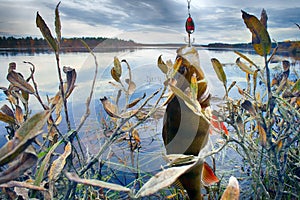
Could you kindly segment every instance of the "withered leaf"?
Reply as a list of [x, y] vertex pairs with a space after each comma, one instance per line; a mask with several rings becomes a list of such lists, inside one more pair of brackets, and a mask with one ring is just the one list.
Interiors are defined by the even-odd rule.
[[36, 164], [38, 158], [37, 158], [36, 154], [35, 154], [31, 152], [24, 152], [19, 160], [18, 160], [14, 163], [9, 168], [4, 171], [0, 172], [0, 184], [3, 183], [5, 183], [11, 180], [13, 180], [24, 174], [25, 171], [30, 168], [34, 165]]
[[227, 78], [225, 72], [224, 72], [222, 64], [220, 63], [218, 59], [214, 58], [211, 59], [211, 60], [214, 70], [216, 73], [218, 78], [222, 83], [226, 85], [227, 81]]
[[56, 7], [55, 12], [55, 30], [57, 38], [58, 45], [60, 43], [61, 39], [61, 25], [59, 13], [59, 8], [58, 10], [60, 3], [61, 2], [59, 2]]
[[251, 31], [252, 35], [252, 43], [255, 50], [258, 55], [264, 56], [270, 53], [271, 49], [271, 41], [268, 33], [264, 25], [253, 15], [251, 15], [242, 10], [242, 17], [248, 29]]
[[89, 185], [97, 187], [106, 188], [111, 190], [118, 191], [130, 192], [130, 189], [120, 185], [106, 182], [94, 179], [84, 179], [80, 178], [77, 174], [68, 172], [65, 173], [65, 174], [69, 180], [86, 185]]
[[50, 30], [47, 25], [45, 21], [43, 19], [39, 14], [37, 11], [36, 20], [36, 24], [37, 26], [40, 30], [44, 38], [52, 49], [56, 52], [58, 51], [58, 45], [56, 41], [53, 37]]
[[21, 124], [25, 121], [24, 120], [23, 112], [20, 106], [16, 105], [15, 116], [16, 114], [16, 119], [19, 124]]
[[122, 69], [121, 64], [118, 58], [116, 57], [114, 57], [114, 65], [113, 69], [114, 69], [117, 76], [118, 77], [120, 78], [122, 74]]
[[265, 9], [263, 9], [261, 13], [261, 17], [260, 21], [263, 26], [267, 29], [267, 23], [268, 17]]
[[162, 59], [162, 55], [160, 55], [157, 62], [157, 65], [161, 71], [165, 74], [169, 73], [168, 72], [168, 67], [164, 62]]
[[75, 87], [75, 83], [77, 75], [77, 74], [74, 68], [64, 66], [63, 69], [64, 73], [66, 73], [67, 79], [67, 88], [65, 92], [66, 93], [66, 97], [68, 97], [72, 92]]
[[229, 180], [229, 182], [223, 194], [222, 195], [221, 200], [239, 200], [239, 192], [240, 194], [239, 184], [236, 178], [232, 176], [231, 176]]
[[1, 184], [0, 187], [1, 189], [1, 187], [5, 188], [9, 188], [16, 187], [25, 188], [29, 189], [42, 191], [47, 190], [43, 187], [37, 186], [30, 184], [32, 183], [25, 182], [13, 181], [9, 181], [9, 182]]
[[241, 105], [244, 109], [248, 111], [252, 116], [256, 116], [256, 112], [255, 108], [254, 108], [252, 103], [248, 100], [245, 100]]
[[143, 99], [146, 97], [146, 93], [144, 93], [142, 97], [137, 98], [132, 101], [125, 107], [130, 108], [131, 108], [135, 106], [137, 104]]
[[12, 72], [9, 72], [7, 76], [7, 80], [14, 86], [29, 93], [29, 94], [33, 94], [35, 92], [33, 87], [27, 82], [26, 81], [21, 74], [18, 73], [14, 71], [10, 71]]
[[14, 114], [10, 107], [9, 108], [6, 104], [2, 106], [0, 110], [5, 114], [11, 117], [14, 117]]
[[50, 168], [48, 176], [50, 181], [56, 181], [61, 173], [65, 165], [67, 157], [71, 154], [71, 144], [69, 141], [65, 147], [65, 150], [63, 154], [60, 156], [54, 161], [53, 162]]
[[239, 59], [241, 58], [237, 58], [236, 63], [239, 68], [243, 71], [249, 74], [253, 75], [254, 73], [254, 71], [248, 66]]
[[120, 117], [117, 113], [117, 106], [109, 101], [107, 98], [108, 97], [103, 97], [105, 98], [100, 98], [100, 100], [102, 104], [104, 109], [109, 116], [115, 118], [120, 118]]
[[150, 195], [159, 191], [159, 190], [169, 186], [175, 182], [178, 178], [180, 176], [194, 166], [194, 162], [193, 164], [186, 165], [178, 167], [172, 167], [162, 171], [158, 173], [149, 179], [142, 187], [137, 193], [134, 197], [139, 198]]
[[267, 138], [265, 129], [263, 125], [259, 122], [258, 121], [257, 128], [258, 126], [258, 131], [260, 139], [261, 144], [262, 146], [266, 146], [266, 144]]
[[128, 93], [129, 95], [133, 94], [136, 88], [136, 84], [132, 81], [128, 80], [130, 79], [125, 79], [125, 81], [128, 85]]
[[48, 119], [50, 114], [50, 110], [48, 110], [36, 114], [31, 117], [25, 122], [21, 125], [21, 126], [15, 133], [15, 134], [14, 138], [6, 143], [0, 150], [0, 166], [5, 164], [11, 161], [16, 157], [25, 149], [31, 144], [33, 138], [35, 138], [42, 131], [40, 131]]

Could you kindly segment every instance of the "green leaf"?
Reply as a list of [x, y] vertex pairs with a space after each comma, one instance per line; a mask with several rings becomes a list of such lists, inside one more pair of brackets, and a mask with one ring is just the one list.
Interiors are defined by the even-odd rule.
[[59, 11], [58, 9], [61, 2], [59, 2], [56, 7], [55, 12], [55, 28], [57, 39], [57, 43], [60, 44], [61, 40], [61, 24], [60, 20]]
[[262, 56], [265, 56], [270, 53], [271, 49], [271, 41], [268, 33], [266, 28], [265, 27], [261, 22], [261, 21], [257, 19], [254, 15], [251, 15], [242, 10], [242, 17], [247, 27], [251, 32], [252, 34], [252, 44], [256, 53]]
[[56, 52], [58, 51], [58, 45], [56, 41], [53, 37], [50, 30], [47, 25], [43, 19], [39, 14], [37, 11], [36, 22], [37, 27], [40, 29], [40, 30], [44, 38], [48, 43], [51, 48]]
[[31, 143], [33, 138], [34, 138], [39, 134], [41, 133], [41, 130], [44, 125], [47, 121], [50, 115], [50, 111], [48, 110], [36, 114], [30, 118], [25, 122], [22, 125], [15, 133], [15, 134], [14, 138], [6, 143], [0, 150], [0, 166], [5, 164], [11, 161], [27, 148]]
[[216, 73], [219, 80], [220, 80], [225, 86], [227, 82], [227, 78], [225, 72], [224, 72], [222, 64], [215, 58], [212, 58], [211, 61], [214, 69]]

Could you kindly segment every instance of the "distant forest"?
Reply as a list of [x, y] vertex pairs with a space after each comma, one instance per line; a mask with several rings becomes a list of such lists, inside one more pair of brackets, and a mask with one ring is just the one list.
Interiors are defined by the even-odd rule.
[[[98, 46], [102, 48], [125, 48], [139, 45], [131, 40], [128, 41], [115, 38], [93, 37], [84, 37], [80, 38], [63, 38], [61, 44], [61, 51], [86, 51], [86, 49], [81, 41], [82, 40], [86, 42], [89, 46], [92, 50], [93, 49]], [[45, 51], [50, 49], [45, 39], [39, 38], [25, 37], [27, 38], [4, 37], [0, 37], [0, 49], [4, 50], [29, 51]]]
[[[143, 44], [137, 43], [131, 40], [128, 41], [116, 38], [94, 37], [83, 37], [81, 38], [63, 38], [61, 45], [61, 50], [65, 52], [71, 51], [73, 52], [78, 51], [87, 51], [83, 44], [82, 44], [81, 40], [85, 41], [89, 46], [92, 49], [99, 46], [98, 50], [105, 49], [128, 48], [148, 46], [165, 46], [172, 47], [170, 46], [178, 47], [184, 44]], [[45, 39], [40, 38], [36, 38], [28, 37], [22, 38], [8, 37], [0, 36], [0, 51], [29, 51], [33, 52], [38, 51], [49, 51], [50, 49]], [[279, 49], [278, 51], [283, 51], [288, 52], [292, 54], [300, 54], [300, 41], [286, 41], [278, 43]], [[219, 43], [214, 43], [206, 45], [194, 45], [196, 46], [200, 46], [208, 48], [223, 48], [248, 49], [252, 49], [252, 44], [250, 43], [231, 44]], [[275, 42], [272, 46], [275, 47]]]

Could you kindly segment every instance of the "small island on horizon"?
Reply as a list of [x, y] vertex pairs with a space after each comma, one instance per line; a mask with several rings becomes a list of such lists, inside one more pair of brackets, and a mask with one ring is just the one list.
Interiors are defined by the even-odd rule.
[[[83, 37], [79, 38], [63, 38], [61, 44], [61, 52], [86, 52], [87, 50], [81, 41], [82, 40], [89, 45], [90, 48], [96, 51], [105, 51], [115, 49], [124, 49], [158, 47], [177, 48], [186, 44], [182, 43], [176, 43], [154, 44], [149, 44], [137, 43], [132, 40], [125, 40], [116, 38], [94, 37]], [[9, 51], [18, 52], [44, 52], [51, 51], [45, 39], [39, 38], [26, 37], [18, 38], [10, 36], [11, 37], [0, 36], [0, 52], [11, 52]], [[211, 43], [209, 44], [194, 44], [195, 47], [201, 47], [211, 49], [252, 49], [252, 43], [238, 43], [234, 44], [222, 43]], [[300, 54], [300, 41], [283, 41], [278, 43], [278, 52], [283, 52], [291, 54], [296, 55]], [[273, 42], [273, 47], [277, 46]]]

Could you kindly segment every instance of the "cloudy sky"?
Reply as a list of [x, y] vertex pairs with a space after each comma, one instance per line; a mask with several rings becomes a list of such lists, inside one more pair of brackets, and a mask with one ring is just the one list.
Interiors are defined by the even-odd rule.
[[[166, 42], [175, 43], [182, 43], [186, 35], [184, 26], [187, 15], [187, 0], [61, 0], [60, 10], [62, 23], [62, 33], [64, 37], [78, 37], [87, 36], [96, 37], [100, 36], [114, 38], [131, 39], [137, 42], [148, 43], [162, 43]], [[265, 8], [269, 17], [268, 25], [268, 29], [272, 39], [277, 41], [290, 40], [300, 40], [300, 31], [294, 23], [300, 23], [300, 0], [295, 0], [191, 0], [191, 13], [196, 25], [195, 33], [193, 35], [197, 44], [206, 44], [216, 42], [236, 43], [241, 42], [250, 42], [250, 33], [245, 26], [241, 17], [241, 9], [260, 17], [261, 10]], [[42, 37], [39, 31], [34, 24], [37, 10], [48, 24], [51, 29], [54, 30], [54, 10], [58, 1], [48, 0], [0, 0], [0, 35], [21, 37], [25, 36]]]

